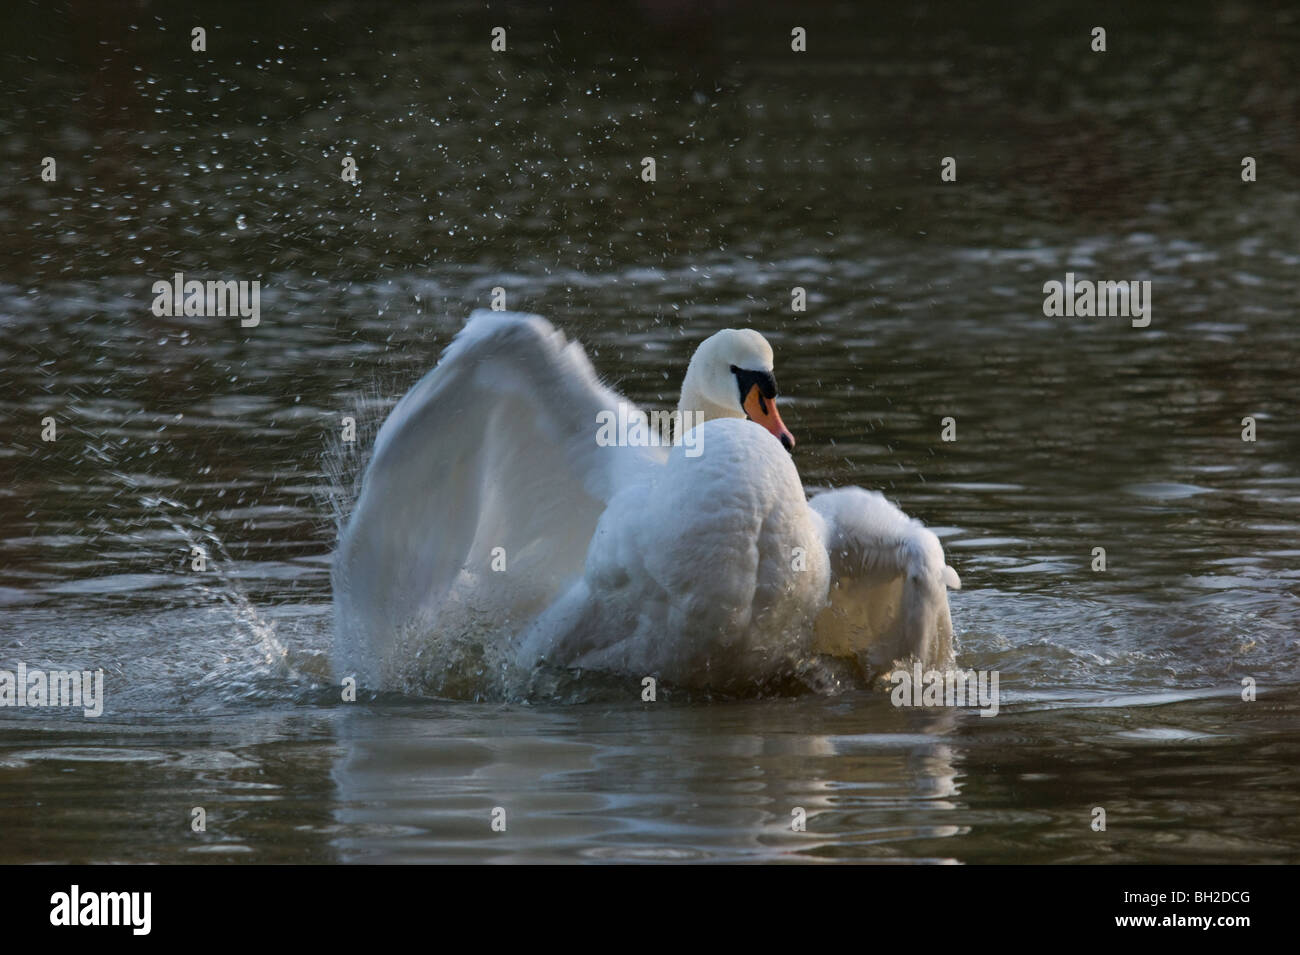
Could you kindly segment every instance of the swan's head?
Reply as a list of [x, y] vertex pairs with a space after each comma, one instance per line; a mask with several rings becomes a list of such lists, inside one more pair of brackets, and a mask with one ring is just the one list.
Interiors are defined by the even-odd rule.
[[778, 438], [787, 450], [792, 450], [795, 440], [780, 418], [775, 401], [777, 390], [773, 369], [773, 350], [764, 337], [753, 329], [723, 329], [702, 342], [692, 357], [683, 383], [679, 411], [699, 413], [703, 420], [723, 417], [748, 418], [761, 425]]

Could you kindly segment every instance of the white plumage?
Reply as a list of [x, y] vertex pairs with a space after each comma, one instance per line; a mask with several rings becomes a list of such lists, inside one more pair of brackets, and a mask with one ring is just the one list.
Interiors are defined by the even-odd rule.
[[483, 669], [527, 673], [549, 666], [735, 692], [792, 676], [817, 653], [852, 659], [869, 677], [902, 658], [942, 667], [952, 659], [952, 632], [946, 588], [960, 586], [935, 536], [877, 494], [850, 487], [816, 494], [808, 501], [790, 454], [775, 435], [786, 435], [772, 399], [772, 350], [757, 332], [725, 330], [702, 343], [689, 365], [678, 410], [702, 415], [690, 447], [610, 447], [597, 442], [599, 414], [627, 402], [601, 384], [584, 352], [537, 315], [476, 311], [434, 368], [403, 397], [383, 425], [334, 560], [337, 671], [373, 689], [417, 691], [444, 684], [436, 670], [448, 661], [440, 646], [474, 647]]

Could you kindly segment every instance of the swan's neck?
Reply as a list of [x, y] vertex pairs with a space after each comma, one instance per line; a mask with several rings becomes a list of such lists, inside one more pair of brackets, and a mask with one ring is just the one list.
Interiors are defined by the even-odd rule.
[[684, 379], [678, 405], [679, 419], [690, 427], [715, 418], [744, 418], [744, 414], [736, 409], [717, 403], [707, 396], [702, 386], [701, 364], [693, 358]]

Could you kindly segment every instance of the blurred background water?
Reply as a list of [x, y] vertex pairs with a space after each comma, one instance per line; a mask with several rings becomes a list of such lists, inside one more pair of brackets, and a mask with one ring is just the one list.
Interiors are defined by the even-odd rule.
[[[1243, 3], [1035, 4], [1016, 10], [919, 3], [863, 10], [855, 4], [513, 3], [161, 3], [14, 3], [0, 46], [0, 422], [0, 667], [104, 668], [107, 702], [98, 720], [59, 710], [0, 709], [0, 861], [847, 860], [973, 862], [1280, 862], [1300, 859], [1300, 542], [1300, 448], [1295, 321], [1300, 254], [1300, 9]], [[770, 338], [804, 483], [876, 487], [938, 532], [965, 588], [951, 597], [961, 666], [1001, 671], [1002, 712], [897, 710], [877, 692], [727, 702], [610, 700], [575, 705], [364, 697], [345, 705], [329, 679], [331, 483], [342, 416], [357, 415], [363, 448], [380, 417], [496, 286], [583, 341], [606, 378], [639, 403], [671, 408], [692, 346], [719, 326], [753, 325]], [[1070, 271], [1084, 279], [1152, 281], [1152, 321], [1044, 317], [1042, 284]], [[242, 329], [237, 318], [154, 317], [152, 283], [173, 276], [262, 282], [261, 325]], [[209, 571], [190, 571], [192, 543], [209, 550]], [[794, 25], [808, 28], [808, 53], [789, 50]], [[791, 287], [807, 288], [808, 311], [790, 312]], [[507, 53], [488, 50], [495, 25], [507, 27]], [[191, 52], [191, 27], [207, 28], [207, 52]], [[207, 832], [190, 831], [191, 807], [207, 809]], [[939, 181], [943, 156], [957, 159], [957, 182]], [[640, 180], [643, 156], [657, 158], [657, 183]], [[494, 806], [507, 809], [507, 833], [488, 828]], [[1259, 181], [1242, 183], [1242, 157], [1255, 157]], [[807, 832], [790, 831], [792, 808], [808, 810]], [[1089, 50], [1096, 25], [1107, 28], [1107, 53]], [[957, 441], [940, 441], [942, 417], [957, 419]], [[56, 158], [58, 181], [40, 180], [44, 156]], [[357, 183], [340, 179], [343, 157], [357, 160]], [[1241, 441], [1244, 416], [1257, 419], [1258, 441]], [[1242, 678], [1257, 680], [1258, 701], [1241, 701]], [[41, 441], [43, 417], [57, 419], [57, 441]], [[1091, 830], [1093, 807], [1107, 809], [1107, 831]]]

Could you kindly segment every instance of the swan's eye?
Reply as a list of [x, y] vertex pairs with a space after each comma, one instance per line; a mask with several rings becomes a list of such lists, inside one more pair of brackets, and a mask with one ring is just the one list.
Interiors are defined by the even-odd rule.
[[759, 390], [760, 400], [764, 413], [766, 413], [766, 402], [761, 399], [774, 399], [778, 391], [773, 373], [766, 371], [752, 371], [732, 365], [730, 369], [737, 381], [739, 388], [739, 395], [742, 406], [753, 388], [757, 386]]
[[771, 371], [751, 371], [731, 365], [730, 370], [736, 378], [740, 392], [740, 406], [748, 419], [764, 427], [773, 435], [778, 438], [787, 451], [792, 451], [794, 444], [793, 437], [783, 423], [777, 410], [775, 399], [777, 391], [775, 379]]

